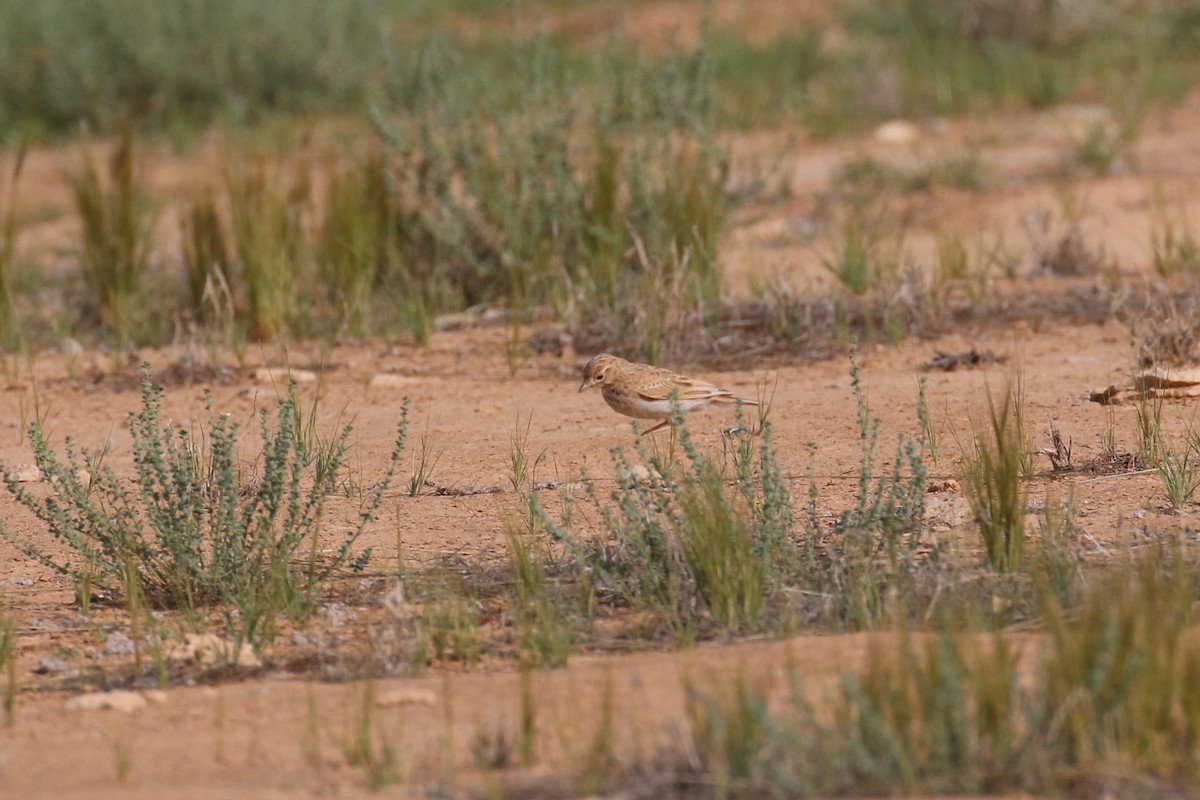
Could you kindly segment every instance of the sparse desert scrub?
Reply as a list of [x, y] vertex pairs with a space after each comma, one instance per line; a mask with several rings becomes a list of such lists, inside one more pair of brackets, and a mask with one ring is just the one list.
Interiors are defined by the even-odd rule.
[[724, 690], [693, 699], [691, 751], [699, 756], [700, 771], [732, 794], [782, 794], [808, 796], [857, 796], [901, 790], [912, 794], [1017, 791], [1052, 794], [1070, 787], [1131, 786], [1162, 781], [1169, 785], [1196, 779], [1196, 767], [1191, 754], [1200, 728], [1200, 709], [1194, 694], [1200, 675], [1200, 648], [1184, 633], [1193, 617], [1194, 572], [1169, 545], [1117, 568], [1087, 592], [1077, 608], [1064, 608], [1046, 594], [1040, 604], [1048, 633], [1037, 657], [1001, 634], [905, 636], [898, 645], [875, 645], [864, 669], [846, 672], [832, 698], [817, 698], [805, 692], [803, 675], [792, 675], [792, 696], [780, 705], [770, 704], [765, 690], [740, 679]]
[[514, 44], [512, 57], [521, 59], [507, 66], [520, 90], [512, 96], [487, 91], [459, 69], [465, 55], [454, 43], [432, 42], [420, 56], [423, 67], [412, 103], [381, 121], [381, 130], [392, 146], [396, 171], [390, 180], [408, 211], [402, 214], [397, 266], [406, 273], [432, 262], [430, 281], [453, 306], [506, 301], [515, 315], [548, 304], [569, 320], [586, 321], [599, 316], [636, 331], [638, 345], [651, 352], [664, 331], [663, 314], [642, 307], [646, 297], [663, 295], [684, 308], [713, 309], [722, 289], [715, 247], [726, 216], [725, 155], [712, 137], [712, 79], [705, 52], [674, 51], [669, 69], [643, 57], [626, 58], [615, 48], [605, 57], [613, 79], [581, 93], [570, 60], [543, 36]]

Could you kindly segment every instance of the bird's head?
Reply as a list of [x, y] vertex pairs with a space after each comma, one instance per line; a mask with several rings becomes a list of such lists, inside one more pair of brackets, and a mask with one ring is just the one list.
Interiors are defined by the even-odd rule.
[[598, 386], [604, 386], [616, 378], [622, 359], [607, 353], [602, 353], [593, 357], [585, 366], [583, 370], [583, 379], [579, 391]]

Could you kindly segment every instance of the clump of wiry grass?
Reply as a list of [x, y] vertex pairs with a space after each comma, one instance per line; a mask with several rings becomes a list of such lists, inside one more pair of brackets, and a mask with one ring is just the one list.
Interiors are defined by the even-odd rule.
[[420, 635], [425, 641], [425, 648], [431, 657], [440, 660], [451, 660], [472, 663], [478, 661], [482, 656], [484, 643], [479, 630], [479, 611], [476, 603], [469, 598], [448, 596], [436, 598], [427, 602], [424, 618], [420, 627]]
[[18, 150], [8, 177], [7, 191], [0, 204], [0, 333], [7, 341], [15, 332], [16, 322], [13, 289], [17, 236], [16, 190], [24, 165], [27, 152], [26, 146], [22, 145]]
[[16, 620], [5, 610], [0, 610], [0, 671], [4, 672], [6, 679], [6, 684], [3, 697], [3, 706], [7, 725], [11, 726], [14, 720], [15, 710], [15, 701], [17, 690], [16, 665]]
[[1200, 298], [1200, 294], [1193, 289], [1178, 294], [1154, 293], [1147, 299], [1145, 307], [1140, 313], [1131, 315], [1129, 323], [1131, 341], [1137, 352], [1138, 367], [1151, 367], [1192, 366], [1200, 362]]
[[549, 538], [544, 531], [552, 525], [540, 507], [537, 495], [531, 492], [521, 499], [525, 506], [524, 518], [519, 522], [509, 522], [508, 535], [513, 581], [512, 607], [519, 634], [520, 656], [524, 665], [532, 667], [561, 667], [567, 665], [574, 636], [570, 614], [569, 601], [551, 573], [552, 558], [549, 549]]
[[1019, 376], [1011, 380], [999, 402], [989, 393], [988, 398], [988, 419], [974, 431], [973, 445], [964, 476], [968, 495], [976, 516], [984, 546], [985, 559], [989, 566], [1001, 572], [1017, 568], [1021, 563], [1025, 542], [1024, 522], [1026, 494], [1022, 481], [1026, 474], [1025, 465], [1029, 458], [1029, 446], [1024, 434], [1024, 399]]
[[1168, 500], [1173, 509], [1180, 509], [1189, 502], [1192, 496], [1200, 485], [1200, 450], [1196, 446], [1196, 440], [1193, 434], [1187, 445], [1177, 450], [1163, 446], [1156, 465], [1156, 472], [1162, 483]]
[[249, 465], [239, 456], [239, 424], [209, 408], [208, 428], [203, 434], [166, 424], [162, 418], [163, 390], [151, 384], [147, 367], [143, 381], [141, 412], [129, 414], [136, 488], [132, 490], [104, 460], [104, 452], [77, 451], [68, 439], [63, 460], [52, 449], [42, 425], [32, 424], [29, 435], [37, 465], [47, 479], [49, 496], [31, 492], [5, 467], [4, 484], [11, 495], [46, 525], [50, 534], [67, 549], [65, 556], [3, 525], [0, 533], [23, 553], [75, 581], [81, 589], [100, 588], [119, 596], [135, 593], [152, 607], [179, 609], [193, 616], [212, 606], [238, 611], [237, 637], [259, 648], [271, 641], [279, 613], [303, 617], [314, 607], [315, 598], [326, 578], [339, 567], [363, 568], [371, 551], [354, 552], [355, 542], [377, 511], [400, 459], [407, 430], [407, 403], [402, 413], [395, 448], [384, 476], [363, 499], [354, 520], [347, 524], [331, 556], [325, 554], [318, 540], [326, 525], [326, 498], [336, 490], [352, 430], [347, 425], [322, 444], [302, 435], [294, 386], [281, 398], [274, 423], [264, 409], [259, 420], [262, 445], [259, 460]]
[[149, 258], [154, 221], [144, 178], [136, 162], [132, 128], [126, 127], [111, 156], [106, 174], [102, 176], [92, 156], [85, 151], [81, 164], [66, 172], [84, 228], [79, 252], [84, 281], [96, 311], [121, 336], [130, 337], [138, 324], [146, 320], [139, 307], [144, 291], [143, 282]]
[[184, 266], [190, 312], [198, 322], [209, 324], [218, 323], [229, 329], [237, 316], [231, 281], [236, 277], [233, 270], [234, 262], [225, 226], [222, 222], [213, 192], [207, 191], [193, 199], [181, 217], [182, 259]]
[[285, 333], [298, 322], [296, 314], [310, 276], [312, 253], [305, 225], [311, 190], [309, 173], [304, 169], [290, 176], [281, 165], [270, 166], [263, 159], [229, 166], [225, 178], [232, 221], [231, 225], [238, 266], [232, 274], [240, 314], [252, 339], [269, 340]]
[[862, 296], [870, 292], [887, 290], [899, 277], [900, 257], [890, 249], [885, 239], [886, 212], [882, 206], [869, 206], [864, 203], [853, 203], [838, 232], [831, 238], [829, 254], [822, 259], [823, 265], [854, 295]]
[[403, 760], [401, 754], [377, 716], [374, 679], [370, 676], [364, 683], [361, 700], [357, 705], [352, 724], [352, 730], [348, 731], [342, 744], [343, 755], [347, 764], [361, 769], [368, 785], [373, 790], [378, 791], [399, 782], [403, 776]]
[[1189, 274], [1200, 273], [1200, 244], [1185, 216], [1180, 215], [1180, 219], [1172, 219], [1164, 210], [1150, 233], [1150, 245], [1152, 260], [1155, 270], [1161, 277], [1168, 278], [1180, 273]]
[[685, 684], [687, 713], [691, 739], [690, 744], [696, 763], [692, 765], [711, 774], [718, 797], [735, 796], [758, 783], [769, 768], [770, 748], [779, 733], [768, 704], [769, 700], [766, 688], [739, 675], [733, 680], [729, 692], [706, 694], [689, 683]]
[[318, 253], [318, 276], [331, 295], [338, 319], [338, 326], [357, 334], [369, 333], [373, 293], [383, 282], [391, 254], [395, 252], [396, 221], [392, 195], [388, 184], [389, 174], [382, 154], [372, 151], [358, 164], [334, 173], [330, 178], [326, 189], [325, 212], [319, 236]]
[[1144, 775], [1193, 784], [1200, 776], [1193, 753], [1200, 736], [1200, 649], [1187, 633], [1195, 621], [1196, 569], [1185, 561], [1179, 543], [1151, 548], [1151, 552], [1096, 583], [1077, 612], [1046, 601], [1043, 605], [1051, 642], [1043, 662], [1041, 682], [1042, 751], [1066, 773], [1091, 774], [1097, 782], [1121, 781], [1123, 776]]

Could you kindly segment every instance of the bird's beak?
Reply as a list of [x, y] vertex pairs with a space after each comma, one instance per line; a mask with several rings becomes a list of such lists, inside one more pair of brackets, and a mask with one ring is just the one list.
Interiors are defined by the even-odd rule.
[[580, 386], [578, 391], [581, 392], [589, 388], [594, 385], [594, 382], [590, 382], [585, 378]]

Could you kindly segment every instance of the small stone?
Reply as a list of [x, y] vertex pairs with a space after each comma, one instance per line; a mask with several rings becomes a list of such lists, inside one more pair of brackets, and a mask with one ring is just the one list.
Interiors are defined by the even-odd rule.
[[17, 481], [21, 483], [33, 483], [40, 482], [45, 478], [39, 468], [33, 465], [24, 464], [17, 467], [14, 472]]
[[293, 380], [300, 384], [314, 382], [318, 379], [315, 371], [294, 368], [290, 369], [286, 368], [262, 367], [254, 370], [252, 376], [256, 382], [270, 384], [279, 387], [286, 387], [289, 381]]
[[630, 467], [625, 477], [629, 481], [647, 485], [651, 483], [651, 474], [648, 468], [641, 464], [637, 464]]
[[178, 662], [193, 662], [197, 664], [219, 665], [235, 663], [243, 667], [260, 667], [262, 662], [249, 644], [243, 642], [234, 657], [234, 643], [213, 634], [186, 634], [183, 642], [171, 648], [167, 653], [167, 660]]
[[114, 632], [108, 636], [102, 649], [104, 654], [109, 655], [123, 655], [132, 654], [135, 650], [133, 639], [120, 632]]
[[64, 660], [48, 656], [43, 656], [37, 663], [32, 670], [35, 674], [61, 674], [74, 671]]
[[129, 713], [143, 707], [147, 704], [147, 699], [137, 692], [125, 690], [112, 690], [114, 691], [88, 693], [68, 699], [64, 705], [66, 710], [77, 711], [102, 710], [109, 709], [125, 713]]
[[59, 348], [61, 353], [68, 358], [74, 359], [84, 355], [85, 351], [82, 345], [75, 339], [71, 337], [66, 337], [60, 344]]
[[335, 601], [328, 603], [322, 607], [322, 615], [327, 626], [333, 628], [338, 628], [343, 626], [348, 619], [354, 619], [355, 615], [346, 605]]
[[375, 705], [379, 708], [406, 705], [421, 705], [432, 706], [437, 704], [436, 694], [429, 690], [406, 687], [401, 687], [381, 693], [376, 699]]
[[292, 643], [299, 646], [311, 646], [319, 643], [319, 636], [299, 630], [293, 630], [291, 634]]
[[874, 138], [878, 141], [885, 144], [908, 144], [916, 141], [920, 134], [919, 128], [913, 123], [906, 120], [897, 119], [886, 122], [878, 126], [874, 132]]

